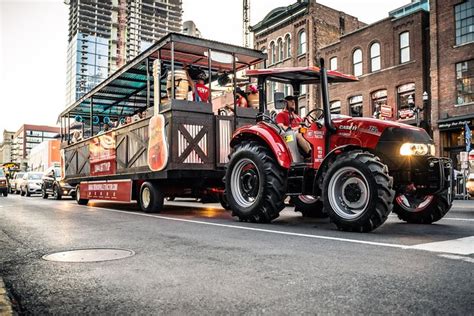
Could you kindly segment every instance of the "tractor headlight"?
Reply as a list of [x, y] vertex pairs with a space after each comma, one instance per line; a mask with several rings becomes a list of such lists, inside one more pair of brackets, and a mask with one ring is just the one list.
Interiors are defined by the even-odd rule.
[[435, 148], [433, 144], [429, 144], [409, 143], [404, 143], [400, 148], [400, 155], [405, 156], [417, 156], [434, 155], [435, 153]]

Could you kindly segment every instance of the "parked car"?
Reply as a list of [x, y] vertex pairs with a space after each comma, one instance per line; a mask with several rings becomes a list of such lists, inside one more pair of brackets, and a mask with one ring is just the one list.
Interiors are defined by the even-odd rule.
[[19, 185], [21, 181], [24, 174], [24, 172], [18, 172], [16, 173], [15, 173], [10, 181], [10, 193], [15, 194], [20, 194], [20, 187]]
[[60, 169], [57, 167], [51, 167], [45, 171], [44, 175], [42, 178], [42, 190], [41, 192], [44, 199], [48, 198], [50, 194], [55, 198], [53, 199], [60, 200], [64, 196], [70, 196], [75, 198], [75, 188], [66, 183], [60, 179]]
[[8, 181], [3, 170], [1, 168], [0, 170], [0, 194], [3, 194], [4, 197], [8, 196]]
[[32, 194], [41, 194], [41, 182], [43, 174], [44, 173], [38, 172], [28, 172], [23, 175], [23, 176], [20, 182], [20, 190], [21, 196], [29, 196]]
[[472, 197], [474, 197], [474, 173], [470, 173], [467, 179], [466, 186], [467, 193]]

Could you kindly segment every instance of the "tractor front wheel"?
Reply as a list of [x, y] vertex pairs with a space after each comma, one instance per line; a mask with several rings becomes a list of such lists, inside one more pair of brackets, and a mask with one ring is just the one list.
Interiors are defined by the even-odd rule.
[[300, 195], [292, 198], [291, 200], [295, 207], [295, 212], [302, 212], [303, 217], [314, 218], [325, 218], [329, 216], [324, 212], [324, 208], [321, 199], [314, 196], [308, 195]]
[[399, 194], [395, 199], [393, 212], [396, 213], [400, 219], [409, 223], [422, 224], [430, 224], [439, 220], [444, 217], [447, 212], [451, 209], [452, 203], [449, 199], [447, 188], [435, 195], [418, 196], [411, 194]]
[[245, 221], [263, 223], [267, 223], [278, 217], [280, 212], [284, 207], [283, 201], [285, 196], [287, 171], [280, 167], [276, 161], [272, 152], [266, 147], [255, 141], [250, 141], [237, 145], [231, 157], [225, 176], [227, 201], [232, 211], [233, 216], [237, 216], [241, 221]]
[[361, 151], [353, 151], [339, 155], [324, 175], [323, 188], [323, 201], [324, 207], [330, 218], [340, 230], [362, 232], [368, 232], [374, 230], [385, 222], [393, 207], [394, 192], [392, 188], [393, 179], [389, 175], [387, 166], [382, 163], [379, 158], [370, 153]]

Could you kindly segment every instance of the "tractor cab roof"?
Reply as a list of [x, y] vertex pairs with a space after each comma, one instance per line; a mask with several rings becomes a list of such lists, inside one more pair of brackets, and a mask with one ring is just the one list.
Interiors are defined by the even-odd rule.
[[[245, 71], [248, 77], [264, 77], [269, 80], [285, 83], [299, 82], [301, 84], [315, 84], [320, 83], [321, 75], [320, 67], [311, 66], [307, 67], [288, 67], [282, 68], [260, 69], [253, 69]], [[341, 82], [350, 82], [359, 80], [355, 76], [344, 74], [336, 71], [328, 70], [327, 71], [328, 82], [332, 83]]]

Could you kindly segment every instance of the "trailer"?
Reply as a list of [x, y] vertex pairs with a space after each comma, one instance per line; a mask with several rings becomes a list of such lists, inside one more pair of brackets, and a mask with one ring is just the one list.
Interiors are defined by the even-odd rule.
[[[76, 188], [76, 199], [79, 204], [87, 204], [90, 199], [129, 202], [135, 200], [144, 212], [160, 212], [165, 197], [193, 197], [205, 200], [222, 198], [224, 190], [223, 179], [231, 148], [230, 141], [235, 128], [254, 123], [258, 110], [253, 108], [241, 108], [236, 105], [237, 74], [258, 64], [265, 64], [266, 54], [255, 50], [174, 33], [170, 33], [123, 67], [62, 112], [59, 117], [61, 124], [61, 147], [62, 175], [65, 181]], [[221, 115], [224, 111], [214, 112], [212, 102], [213, 87], [219, 86], [232, 92], [234, 102], [230, 105], [231, 115]], [[188, 92], [194, 73], [204, 73], [208, 75], [204, 85], [211, 91], [208, 102], [196, 101]]]

